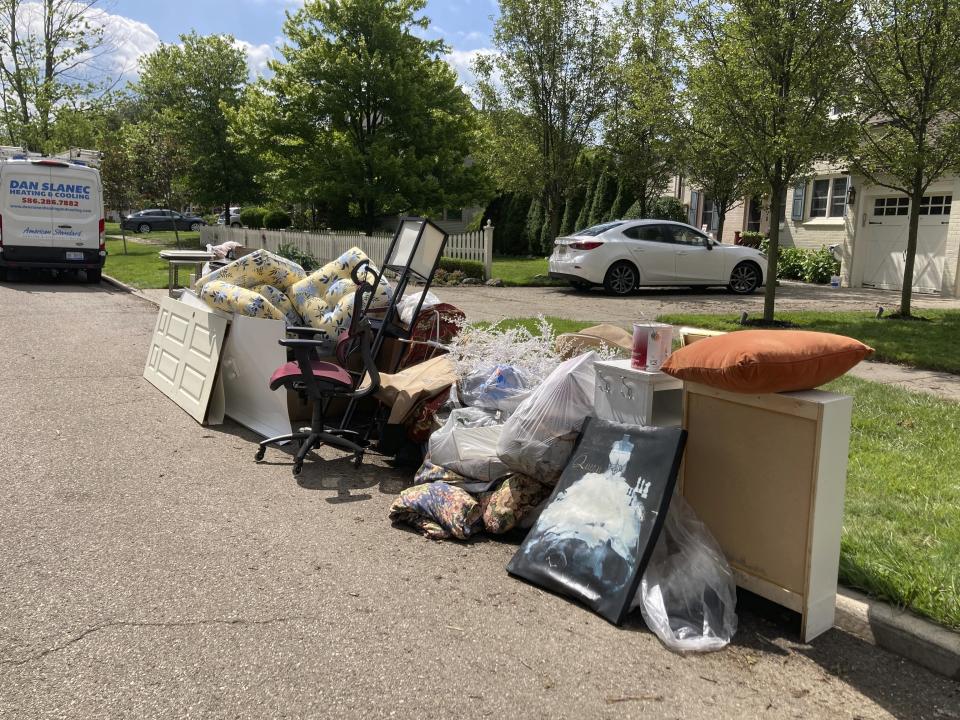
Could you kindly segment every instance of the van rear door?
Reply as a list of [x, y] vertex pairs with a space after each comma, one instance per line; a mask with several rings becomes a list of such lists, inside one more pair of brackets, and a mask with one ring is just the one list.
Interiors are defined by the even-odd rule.
[[51, 179], [51, 167], [27, 161], [9, 161], [2, 165], [2, 203], [2, 239], [5, 247], [51, 248], [53, 244], [53, 227], [51, 211], [46, 195]]
[[62, 167], [51, 165], [50, 187], [49, 192], [53, 238], [52, 246], [67, 251], [88, 250], [98, 250], [100, 241], [101, 197], [100, 180], [98, 171], [87, 167], [70, 165]]

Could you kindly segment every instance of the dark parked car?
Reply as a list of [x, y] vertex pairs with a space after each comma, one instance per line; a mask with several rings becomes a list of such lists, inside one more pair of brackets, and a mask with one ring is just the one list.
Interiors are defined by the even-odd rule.
[[173, 230], [176, 222], [176, 230], [184, 230], [199, 231], [206, 223], [203, 218], [195, 215], [185, 215], [168, 209], [150, 209], [137, 212], [124, 218], [122, 222], [123, 228], [129, 231], [140, 233], [148, 233], [154, 230]]

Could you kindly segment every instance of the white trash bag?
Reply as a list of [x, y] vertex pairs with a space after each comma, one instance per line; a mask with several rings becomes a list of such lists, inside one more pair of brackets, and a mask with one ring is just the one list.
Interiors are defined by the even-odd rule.
[[512, 470], [550, 485], [557, 482], [572, 453], [577, 436], [585, 419], [593, 414], [595, 379], [595, 353], [591, 351], [563, 362], [520, 404], [504, 425], [497, 450], [501, 461]]
[[669, 648], [678, 652], [707, 652], [721, 649], [729, 643], [737, 629], [736, 602], [736, 586], [732, 572], [718, 544], [684, 499], [675, 495], [672, 499], [664, 525], [633, 601], [633, 607], [639, 606], [646, 625]]
[[458, 473], [468, 478], [485, 482], [496, 480], [509, 474], [509, 469], [497, 458], [497, 447], [503, 426], [496, 411], [467, 407], [453, 410], [443, 426], [432, 434], [429, 440], [429, 458], [432, 463]]
[[[414, 319], [413, 315], [417, 308], [417, 304], [422, 294], [422, 291], [410, 293], [406, 295], [397, 303], [396, 310], [402, 322], [407, 326], [411, 325]], [[428, 291], [420, 308], [421, 312], [431, 307], [441, 304], [440, 299], [433, 292]]]

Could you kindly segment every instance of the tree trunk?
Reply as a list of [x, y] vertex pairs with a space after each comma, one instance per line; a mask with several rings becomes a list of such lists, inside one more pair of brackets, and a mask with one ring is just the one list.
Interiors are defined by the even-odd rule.
[[717, 242], [722, 242], [726, 211], [721, 209], [717, 205], [717, 229], [716, 238]]
[[924, 190], [921, 172], [917, 172], [913, 179], [909, 213], [908, 232], [908, 239], [904, 267], [901, 295], [901, 302], [899, 312], [902, 317], [911, 317], [912, 290], [915, 261], [918, 240], [919, 212]]
[[779, 220], [783, 204], [782, 193], [787, 184], [783, 183], [771, 183], [770, 188], [769, 237], [768, 260], [768, 269], [765, 275], [764, 322], [773, 322], [775, 309], [776, 283], [779, 256], [779, 239], [780, 225]]

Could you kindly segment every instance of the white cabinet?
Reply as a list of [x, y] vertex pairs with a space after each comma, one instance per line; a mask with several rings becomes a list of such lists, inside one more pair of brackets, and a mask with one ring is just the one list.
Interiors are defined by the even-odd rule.
[[852, 408], [852, 397], [815, 390], [775, 394], [745, 394], [728, 392], [692, 383], [684, 384], [683, 426], [689, 433], [678, 487], [683, 495], [720, 544], [741, 587], [802, 614], [802, 639], [806, 642], [833, 627]]
[[647, 426], [678, 426], [681, 422], [682, 396], [682, 382], [662, 372], [651, 372], [631, 368], [631, 360], [621, 360], [596, 362], [595, 413], [597, 417], [622, 423]]

